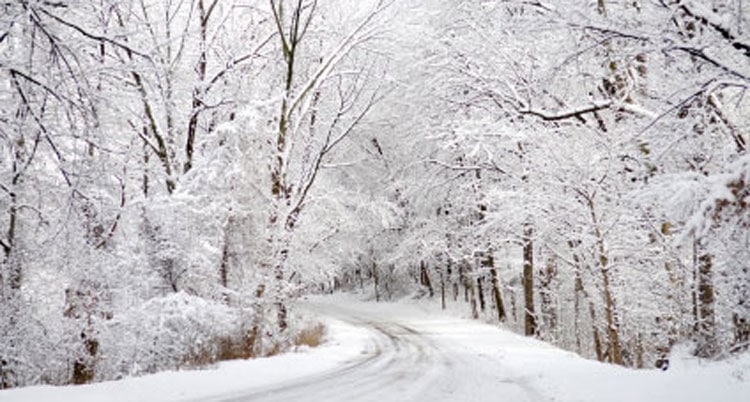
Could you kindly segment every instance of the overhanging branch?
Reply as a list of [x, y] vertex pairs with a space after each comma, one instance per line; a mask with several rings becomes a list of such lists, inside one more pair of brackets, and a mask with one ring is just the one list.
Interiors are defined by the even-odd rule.
[[150, 60], [149, 56], [134, 49], [133, 48], [115, 40], [104, 36], [93, 34], [78, 26], [63, 19], [44, 9], [40, 9], [39, 11], [60, 23], [78, 32], [82, 35], [90, 39], [101, 42], [105, 42], [124, 50], [130, 54], [136, 55], [146, 59]]
[[573, 109], [556, 112], [552, 112], [530, 108], [519, 110], [519, 113], [523, 114], [532, 115], [540, 118], [545, 121], [558, 121], [576, 117], [580, 117], [585, 114], [592, 113], [612, 107], [613, 103], [612, 101], [603, 101], [605, 102], [595, 103], [591, 105]]

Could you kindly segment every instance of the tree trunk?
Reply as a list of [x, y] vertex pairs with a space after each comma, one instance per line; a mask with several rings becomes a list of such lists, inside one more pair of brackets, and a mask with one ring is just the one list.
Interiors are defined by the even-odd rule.
[[421, 285], [426, 287], [428, 290], [430, 298], [434, 297], [434, 292], [428, 272], [427, 265], [424, 261], [420, 261], [420, 279]]
[[[149, 190], [149, 164], [150, 156], [149, 146], [144, 138], [143, 143], [143, 158], [142, 160], [143, 164], [143, 168], [141, 188], [144, 198], [148, 198]], [[145, 139], [148, 136], [148, 129], [145, 125], [143, 128], [143, 135]]]
[[377, 267], [377, 265], [373, 260], [371, 267], [371, 274], [373, 279], [373, 283], [376, 301], [380, 301], [379, 286], [379, 275]]
[[469, 287], [468, 283], [470, 282], [469, 278], [467, 278], [467, 276], [465, 264], [461, 263], [459, 267], [459, 279], [463, 288], [464, 299], [467, 304], [470, 300], [469, 299]]
[[601, 231], [595, 211], [593, 200], [588, 198], [588, 205], [594, 229], [598, 251], [599, 260], [602, 279], [602, 288], [605, 305], [605, 314], [609, 344], [609, 350], [608, 357], [610, 363], [623, 365], [622, 351], [619, 330], [619, 323], [617, 322], [615, 301], [611, 289], [610, 277], [607, 253], [605, 247], [603, 235]]
[[[581, 302], [580, 298], [583, 291], [583, 285], [580, 277], [579, 266], [574, 268], [575, 273], [574, 286], [574, 329], [576, 349], [578, 353], [582, 353], [581, 324], [581, 307], [580, 309]], [[577, 256], [574, 255], [574, 260], [577, 260]]]
[[503, 301], [501, 287], [498, 273], [494, 263], [494, 258], [490, 250], [483, 261], [483, 264], [489, 269], [492, 283], [492, 291], [498, 315], [498, 322], [505, 322], [506, 318], [506, 313]]
[[512, 316], [513, 322], [517, 324], [518, 322], [518, 312], [517, 310], [518, 306], [516, 293], [515, 288], [511, 287], [510, 290], [510, 309]]
[[[594, 345], [594, 350], [598, 361], [604, 361], [604, 354], [602, 346], [601, 338], [597, 324], [597, 318], [595, 306], [584, 286], [581, 274], [582, 270], [582, 266], [580, 258], [577, 252], [573, 251], [573, 255], [575, 278], [574, 290], [575, 294], [575, 315], [576, 337], [576, 341], [579, 351], [582, 351], [580, 335], [580, 303], [579, 299], [581, 295], [588, 303], [590, 317], [592, 325], [592, 333]], [[572, 240], [568, 242], [571, 249], [575, 249], [580, 243]]]
[[[741, 283], [738, 284], [737, 306], [732, 318], [734, 326], [734, 341], [730, 351], [732, 353], [738, 353], [750, 349], [750, 281], [740, 279]], [[740, 272], [740, 278], [750, 278], [750, 266], [745, 265]]]
[[194, 148], [200, 114], [203, 103], [204, 89], [207, 67], [207, 52], [208, 48], [207, 37], [207, 28], [209, 17], [203, 0], [199, 0], [198, 3], [199, 16], [200, 40], [199, 46], [200, 50], [199, 59], [194, 71], [198, 74], [197, 80], [198, 84], [193, 88], [192, 99], [192, 106], [187, 131], [187, 136], [185, 148], [186, 154], [186, 160], [184, 165], [183, 172], [186, 173], [192, 169]]
[[611, 289], [608, 268], [603, 264], [602, 274], [603, 286], [603, 294], [605, 301], [605, 311], [610, 350], [609, 351], [609, 362], [616, 364], [623, 364], [621, 345], [619, 334], [619, 326], [616, 320], [615, 304]]
[[453, 290], [453, 299], [454, 303], [458, 301], [457, 300], [459, 295], [459, 286], [458, 281], [453, 280], [452, 271], [453, 273], [452, 264], [452, 259], [448, 258], [447, 263], [448, 268], [447, 269], [448, 276]]
[[225, 289], [229, 288], [228, 287], [228, 282], [230, 259], [230, 244], [231, 240], [230, 236], [230, 232], [232, 229], [233, 224], [233, 220], [230, 216], [224, 228], [224, 232], [220, 265], [219, 270], [219, 278], [221, 286]]
[[532, 336], [536, 334], [536, 320], [534, 304], [534, 280], [533, 271], [534, 267], [533, 262], [533, 239], [532, 241], [533, 230], [530, 225], [526, 225], [524, 229], [523, 246], [523, 276], [522, 280], [524, 289], [525, 311], [524, 315], [525, 331], [525, 336]]
[[470, 301], [471, 305], [472, 317], [474, 319], [478, 319], [479, 315], [476, 296], [475, 291], [475, 289], [471, 280], [468, 285], [469, 289], [468, 289], [470, 296]]
[[738, 313], [733, 314], [734, 334], [734, 340], [732, 348], [729, 352], [736, 353], [750, 349], [750, 323], [747, 318], [743, 317]]
[[272, 296], [273, 303], [276, 307], [278, 328], [280, 332], [284, 332], [288, 327], [287, 315], [288, 313], [286, 304], [288, 295], [286, 293], [287, 284], [286, 279], [286, 266], [291, 245], [291, 239], [292, 233], [290, 228], [283, 227], [276, 232], [281, 234], [272, 238], [271, 242], [274, 252], [274, 262], [271, 270], [274, 274], [275, 286], [273, 287], [274, 293]]
[[9, 222], [6, 240], [7, 244], [4, 247], [4, 265], [8, 268], [7, 281], [10, 292], [13, 293], [20, 291], [23, 277], [23, 272], [20, 260], [17, 257], [16, 244], [16, 230], [18, 211], [16, 193], [10, 194], [10, 205], [8, 210]]
[[[5, 236], [5, 241], [0, 241], [3, 249], [3, 259], [0, 265], [0, 286], [4, 286], [3, 279], [7, 280], [7, 285], [13, 297], [21, 288], [23, 273], [21, 263], [17, 256], [18, 252], [16, 249], [16, 233], [18, 214], [18, 199], [17, 197], [18, 185], [21, 179], [21, 173], [19, 164], [22, 160], [22, 155], [20, 150], [16, 150], [12, 164], [12, 177], [10, 189], [8, 193], [9, 198], [8, 211], [8, 227]], [[7, 276], [4, 277], [2, 270], [3, 266], [8, 269]], [[2, 293], [4, 289], [0, 287], [0, 296], [4, 296]]]
[[486, 304], [484, 294], [484, 289], [483, 285], [484, 279], [484, 275], [480, 272], [477, 277], [477, 290], [479, 305], [482, 312], [486, 311]]
[[263, 353], [262, 344], [262, 323], [264, 320], [264, 316], [266, 292], [266, 285], [263, 283], [259, 283], [255, 292], [255, 298], [253, 302], [253, 316], [251, 320], [252, 324], [251, 328], [245, 333], [244, 346], [242, 357], [246, 359], [259, 356]]
[[580, 275], [576, 272], [574, 283], [574, 329], [576, 349], [578, 353], [582, 353], [582, 343], [581, 334], [582, 332], [581, 327], [580, 296], [583, 286], [581, 282]]
[[72, 382], [77, 385], [91, 383], [95, 377], [95, 369], [99, 348], [99, 341], [96, 336], [94, 324], [97, 319], [112, 319], [112, 313], [102, 304], [110, 298], [104, 294], [102, 287], [89, 280], [83, 280], [74, 288], [68, 288], [65, 292], [65, 308], [63, 312], [64, 316], [81, 324], [79, 335], [82, 348], [76, 355], [73, 364]]
[[597, 324], [597, 317], [595, 307], [593, 301], [589, 301], [589, 312], [592, 322], [592, 331], [593, 335], [594, 347], [598, 362], [604, 362], [605, 358], [601, 336]]
[[[549, 337], [553, 335], [556, 330], [557, 324], [557, 313], [555, 304], [553, 298], [553, 293], [552, 284], [557, 274], [557, 272], [554, 261], [550, 260], [547, 265], [541, 276], [540, 285], [541, 303], [540, 307], [541, 311], [545, 335]], [[554, 338], [546, 338], [551, 340]]]
[[219, 270], [220, 283], [222, 287], [227, 288], [228, 286], [228, 281], [229, 259], [229, 243], [225, 236], [224, 242], [222, 248], [222, 252]]
[[477, 319], [479, 318], [478, 305], [476, 292], [472, 275], [469, 261], [464, 261], [462, 264], [464, 275], [464, 281], [465, 293], [469, 302], [471, 306], [472, 318]]
[[441, 303], [441, 309], [444, 310], [446, 309], [446, 291], [445, 274], [442, 268], [441, 268], [439, 272], [440, 276], [440, 281]]
[[140, 74], [135, 71], [130, 71], [136, 87], [139, 91], [144, 112], [147, 121], [144, 130], [144, 138], [148, 137], [148, 132], [155, 139], [156, 145], [152, 145], [145, 141], [147, 148], [150, 148], [157, 156], [160, 160], [164, 168], [166, 188], [169, 194], [173, 193], [176, 187], [173, 175], [172, 166], [172, 162], [166, 139], [159, 129], [153, 107], [149, 101], [149, 96], [142, 78]]
[[696, 260], [697, 264], [695, 273], [697, 281], [695, 285], [697, 293], [696, 297], [697, 303], [695, 322], [696, 322], [695, 328], [698, 340], [696, 354], [700, 357], [714, 357], [718, 352], [716, 332], [715, 305], [715, 292], [713, 282], [713, 258], [711, 254], [706, 251], [701, 241], [696, 242]]

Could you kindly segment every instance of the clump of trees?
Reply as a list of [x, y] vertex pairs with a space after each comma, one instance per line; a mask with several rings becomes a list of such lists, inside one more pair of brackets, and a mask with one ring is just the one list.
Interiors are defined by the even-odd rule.
[[223, 358], [256, 356], [279, 352], [294, 343], [297, 322], [286, 307], [306, 277], [320, 274], [299, 261], [318, 238], [311, 234], [332, 230], [313, 218], [322, 212], [312, 197], [323, 198], [336, 188], [320, 185], [335, 151], [362, 123], [379, 96], [383, 57], [365, 47], [377, 38], [389, 3], [374, 0], [354, 6], [309, 0], [271, 0], [254, 4], [235, 0], [21, 1], [0, 3], [0, 309], [0, 388], [42, 383], [81, 383], [207, 363]]
[[435, 1], [423, 2], [421, 41], [409, 46], [399, 96], [423, 100], [401, 107], [409, 111], [397, 127], [410, 135], [389, 137], [392, 185], [380, 187], [398, 207], [399, 219], [384, 226], [363, 248], [362, 258], [342, 273], [345, 286], [359, 286], [359, 277], [371, 278], [379, 296], [395, 283], [410, 283], [446, 303], [465, 301], [473, 318], [483, 316], [598, 360], [629, 366], [650, 367], [663, 360], [675, 343], [692, 341], [697, 356], [717, 358], [748, 349], [748, 188], [748, 135], [750, 107], [746, 93], [750, 84], [750, 40], [747, 23], [748, 5], [738, 1], [690, 2], [686, 1], [618, 2], [495, 1], [458, 5]]

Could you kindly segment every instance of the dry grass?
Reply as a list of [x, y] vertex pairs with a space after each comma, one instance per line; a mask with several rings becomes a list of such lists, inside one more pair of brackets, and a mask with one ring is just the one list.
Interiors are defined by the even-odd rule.
[[311, 323], [302, 328], [295, 336], [295, 346], [301, 346], [316, 347], [320, 345], [323, 341], [324, 337], [326, 333], [326, 327], [321, 323]]
[[321, 323], [315, 322], [304, 325], [296, 334], [293, 339], [293, 345], [274, 343], [271, 348], [259, 353], [256, 349], [256, 331], [251, 330], [239, 337], [220, 337], [215, 340], [215, 347], [199, 350], [184, 357], [179, 365], [180, 368], [195, 368], [204, 367], [219, 361], [238, 359], [249, 359], [261, 356], [273, 356], [293, 348], [304, 346], [311, 347], [316, 347], [323, 343], [327, 328]]
[[198, 368], [208, 366], [214, 363], [221, 361], [240, 359], [249, 359], [257, 357], [255, 346], [255, 334], [250, 330], [249, 332], [238, 337], [234, 337], [226, 336], [215, 339], [213, 347], [206, 348], [192, 353], [184, 357], [178, 368]]

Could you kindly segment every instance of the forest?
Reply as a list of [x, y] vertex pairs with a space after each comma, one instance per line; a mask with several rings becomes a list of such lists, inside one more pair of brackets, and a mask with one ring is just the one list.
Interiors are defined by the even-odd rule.
[[381, 301], [406, 297], [430, 299], [445, 308], [457, 305], [471, 317], [492, 322], [598, 361], [637, 368], [658, 368], [675, 345], [688, 343], [699, 358], [723, 359], [750, 349], [750, 78], [750, 0], [4, 0], [0, 6], [0, 389], [41, 384], [81, 384], [174, 369], [198, 367], [221, 360], [273, 355], [291, 349], [309, 324], [293, 305], [304, 294], [355, 291]]

